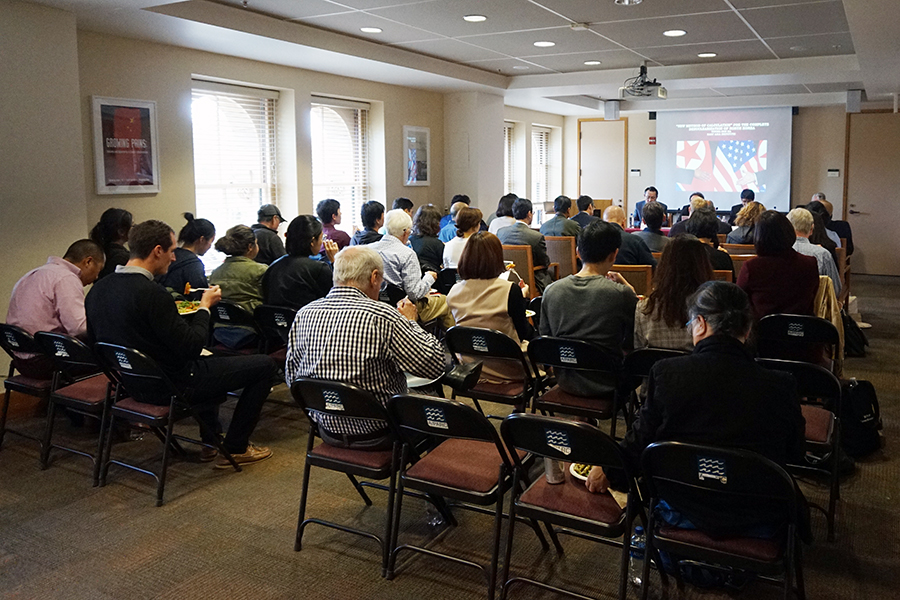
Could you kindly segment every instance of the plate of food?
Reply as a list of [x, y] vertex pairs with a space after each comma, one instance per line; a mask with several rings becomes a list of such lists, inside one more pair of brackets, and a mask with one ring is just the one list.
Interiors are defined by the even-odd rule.
[[526, 308], [525, 313], [526, 318], [531, 318], [535, 316], [536, 314], [536, 312], [532, 310]]
[[586, 481], [589, 473], [592, 467], [591, 465], [582, 464], [576, 463], [572, 463], [569, 468], [571, 475], [577, 479], [584, 481]]
[[199, 310], [200, 301], [180, 300], [182, 301], [176, 301], [176, 306], [180, 315], [187, 315], [195, 313]]

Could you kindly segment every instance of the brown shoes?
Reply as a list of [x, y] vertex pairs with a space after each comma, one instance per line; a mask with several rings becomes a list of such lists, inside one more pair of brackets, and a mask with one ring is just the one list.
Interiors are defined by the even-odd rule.
[[[237, 464], [243, 466], [254, 463], [259, 462], [268, 458], [272, 455], [272, 451], [268, 448], [264, 447], [257, 447], [252, 444], [248, 444], [246, 451], [240, 454], [232, 454], [232, 457]], [[216, 460], [215, 468], [220, 469], [232, 468], [232, 466], [225, 456], [219, 455]]]

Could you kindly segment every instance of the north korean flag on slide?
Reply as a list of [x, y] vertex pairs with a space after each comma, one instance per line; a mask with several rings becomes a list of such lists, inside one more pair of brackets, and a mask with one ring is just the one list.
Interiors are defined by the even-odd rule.
[[767, 141], [743, 140], [729, 140], [720, 142], [698, 141], [677, 141], [676, 167], [694, 171], [693, 181], [688, 185], [678, 183], [679, 190], [735, 192], [744, 189], [760, 190], [757, 180], [756, 174], [766, 169], [767, 157]]

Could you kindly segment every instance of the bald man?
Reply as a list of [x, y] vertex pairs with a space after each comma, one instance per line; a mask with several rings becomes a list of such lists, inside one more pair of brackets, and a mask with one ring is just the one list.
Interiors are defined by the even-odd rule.
[[619, 227], [622, 238], [622, 242], [615, 264], [628, 265], [652, 265], [655, 269], [657, 262], [646, 243], [639, 237], [625, 231], [626, 219], [626, 214], [623, 208], [619, 206], [610, 206], [603, 212], [603, 220]]
[[449, 212], [450, 220], [439, 232], [438, 237], [442, 242], [446, 243], [458, 236], [457, 235], [456, 222], [457, 216], [460, 210], [467, 207], [467, 203], [459, 201], [452, 204]]

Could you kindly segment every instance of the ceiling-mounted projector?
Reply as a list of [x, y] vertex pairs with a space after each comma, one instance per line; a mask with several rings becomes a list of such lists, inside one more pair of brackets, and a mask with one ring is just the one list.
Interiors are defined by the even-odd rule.
[[667, 99], [667, 90], [656, 79], [650, 80], [647, 76], [647, 69], [646, 64], [640, 66], [640, 72], [638, 76], [625, 80], [623, 87], [619, 87], [619, 99]]

